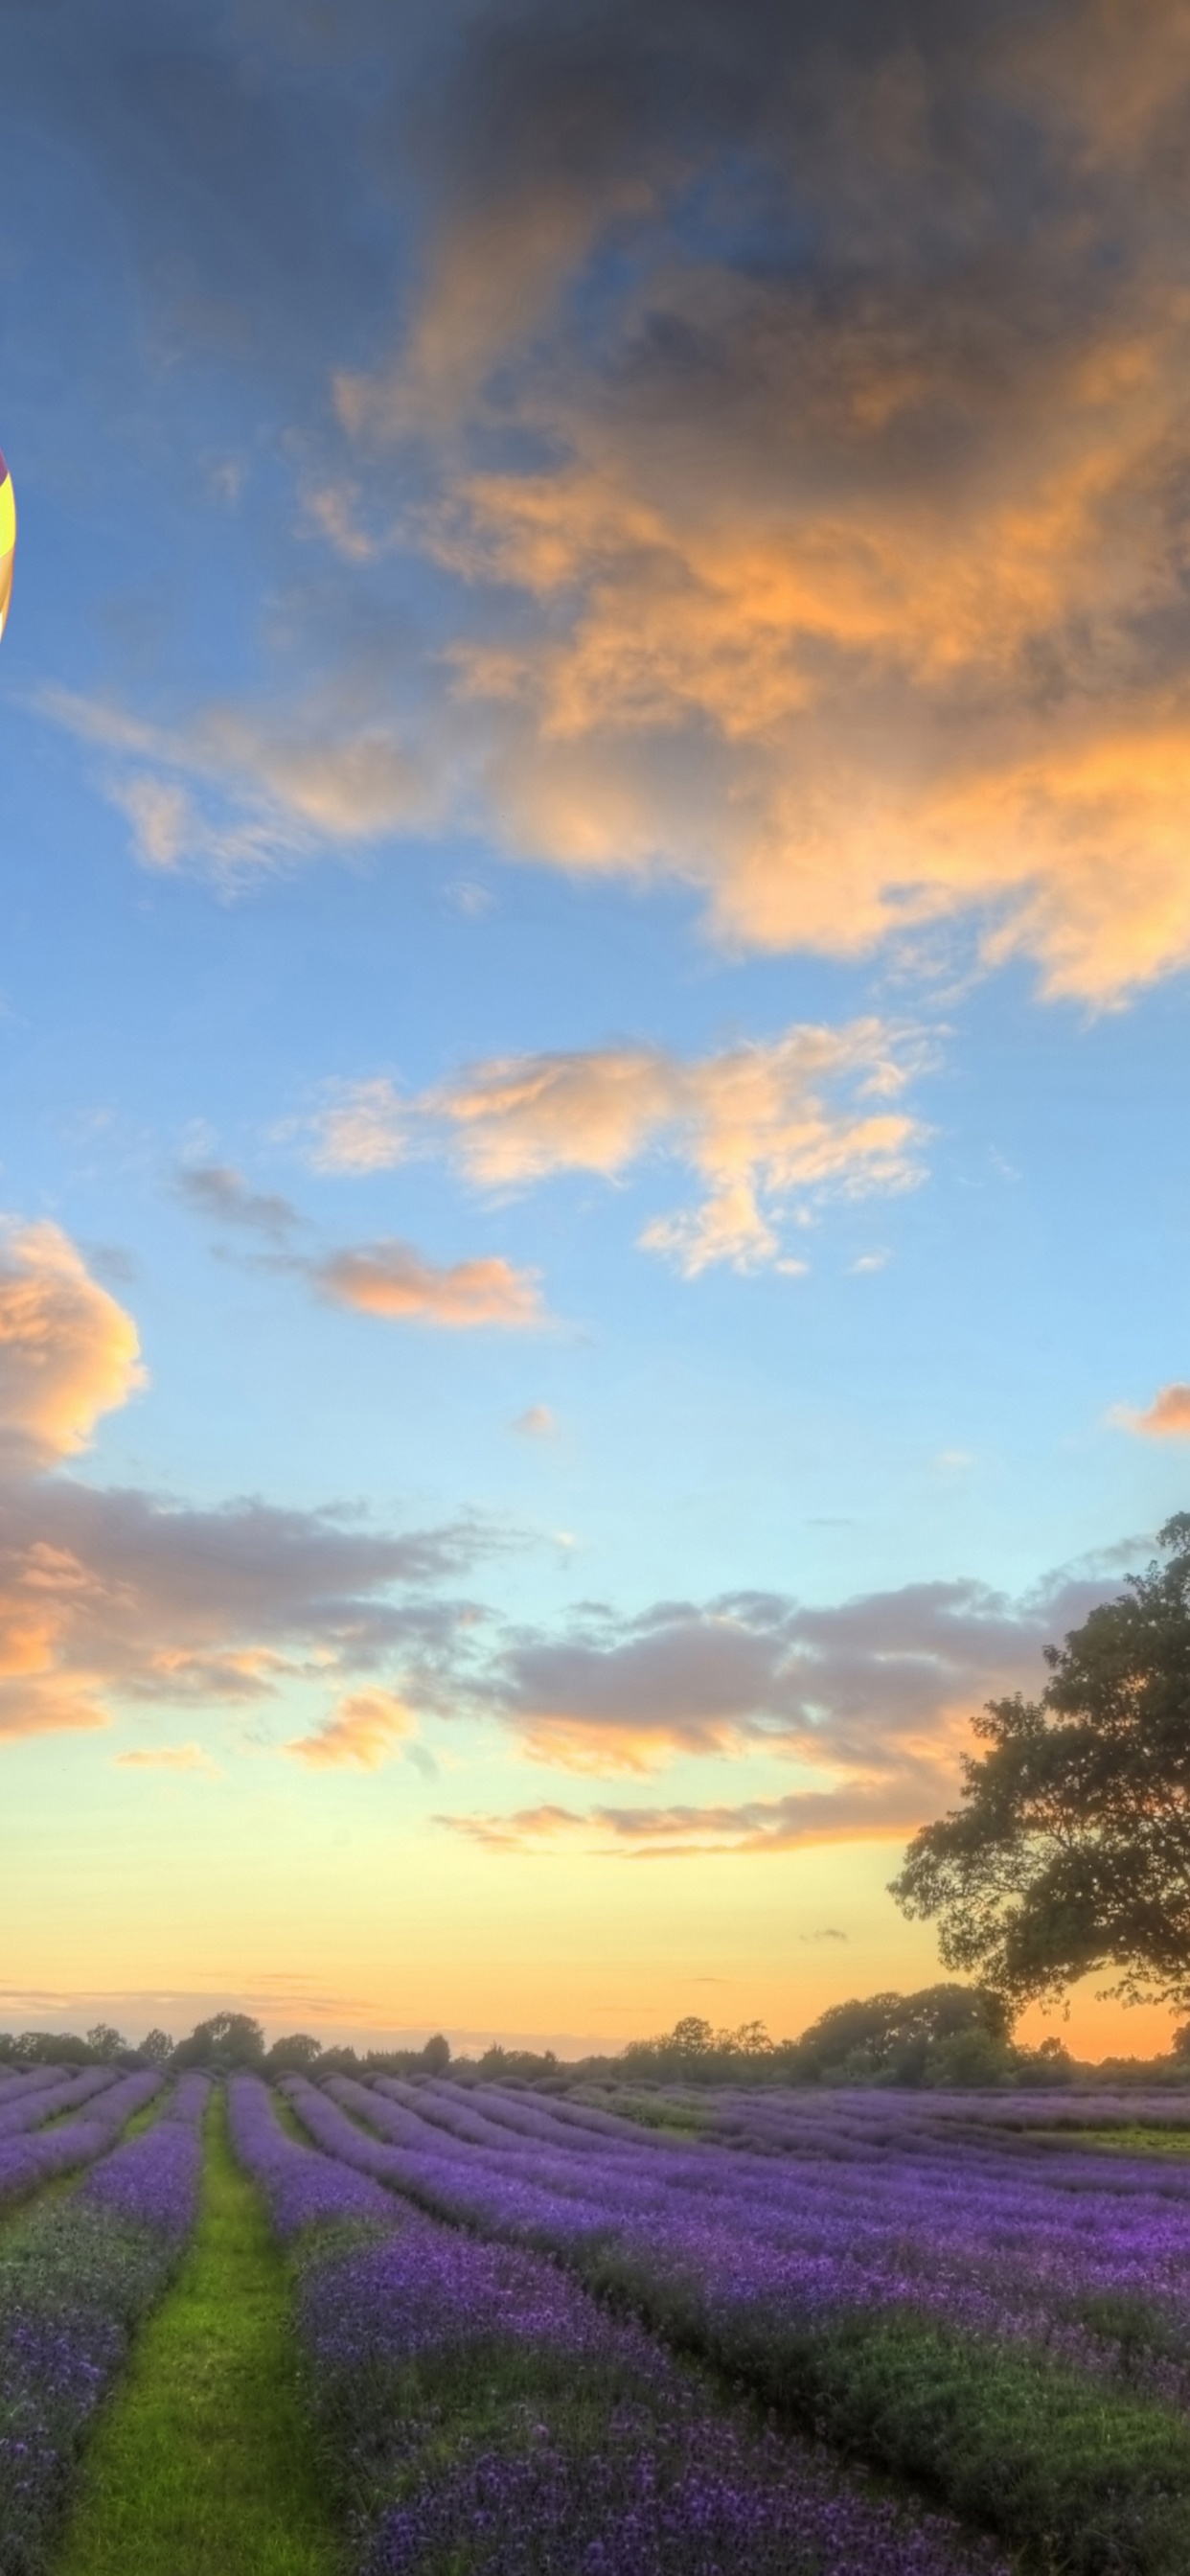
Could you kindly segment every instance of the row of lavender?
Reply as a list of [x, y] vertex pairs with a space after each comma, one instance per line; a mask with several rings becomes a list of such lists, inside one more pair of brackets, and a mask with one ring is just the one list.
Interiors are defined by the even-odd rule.
[[788, 2417], [796, 2412], [879, 2464], [914, 2474], [967, 2516], [1076, 2570], [1184, 2570], [1190, 2561], [1190, 2176], [1132, 2159], [1006, 2154], [991, 2137], [940, 2144], [912, 2126], [863, 2141], [841, 2104], [839, 2134], [794, 2164], [662, 2137], [586, 2107], [485, 2090], [481, 2105], [450, 2087], [333, 2081], [327, 2094], [297, 2077], [285, 2087], [312, 2136], [330, 2153], [456, 2224], [547, 2253], [630, 2305], [669, 2340], [716, 2362]]
[[126, 2123], [149, 2104], [161, 2088], [162, 2077], [148, 2068], [117, 2078], [105, 2070], [92, 2069], [75, 2078], [27, 2095], [19, 2107], [6, 2104], [7, 2126], [0, 2130], [0, 2211], [48, 2184], [95, 2162], [113, 2147]]
[[[437, 2224], [358, 2169], [287, 2136], [266, 2086], [246, 2075], [232, 2081], [232, 2137], [240, 2159], [265, 2190], [278, 2235], [299, 2247], [298, 2319], [312, 2406], [364, 2576], [657, 2576], [852, 2576], [955, 2576], [974, 2561], [952, 2524], [908, 2517], [839, 2474], [821, 2448], [764, 2430], [751, 2416], [717, 2401], [701, 2374], [679, 2362], [632, 2320], [613, 2315], [548, 2258]], [[990, 2576], [1000, 2562], [977, 2552]]]
[[[833, 2126], [788, 2169], [745, 2154], [673, 2141], [579, 2106], [486, 2091], [480, 2108], [446, 2084], [416, 2088], [383, 2078], [374, 2090], [339, 2078], [328, 2089], [343, 2106], [421, 2162], [419, 2171], [389, 2178], [426, 2184], [454, 2217], [521, 2235], [567, 2257], [585, 2242], [603, 2243], [611, 2206], [620, 2240], [666, 2250], [671, 2266], [696, 2276], [710, 2297], [720, 2275], [742, 2294], [799, 2308], [914, 2304], [985, 2334], [1028, 2340], [1085, 2367], [1134, 2371], [1147, 2317], [1154, 2362], [1151, 2393], [1190, 2403], [1190, 2381], [1176, 2376], [1178, 2352], [1190, 2363], [1190, 2170], [1131, 2157], [1097, 2160], [1073, 2148], [1042, 2159], [986, 2135], [941, 2141], [888, 2111], [877, 2133], [859, 2134], [844, 2103]], [[1105, 2329], [1127, 2302], [1126, 2333]]]
[[196, 2214], [201, 2158], [199, 2130], [210, 2088], [202, 2074], [185, 2076], [150, 2128], [114, 2147], [119, 2128], [158, 2091], [161, 2079], [146, 2072], [115, 2081], [101, 2094], [103, 2112], [46, 2132], [43, 2145], [77, 2131], [69, 2163], [94, 2162], [79, 2190], [35, 2208], [0, 2240], [0, 2576], [40, 2576], [48, 2560], [88, 2423], [125, 2360], [136, 2323], [157, 2300], [177, 2261]]
[[113, 2069], [94, 2067], [73, 2075], [56, 2068], [46, 2070], [7, 2091], [0, 2101], [0, 2140], [17, 2135], [88, 2100], [111, 2085], [115, 2081]]
[[833, 2130], [841, 2118], [860, 2136], [878, 2136], [892, 2119], [900, 2132], [908, 2122], [923, 2134], [948, 2135], [957, 2130], [1060, 2138], [1065, 2133], [1143, 2129], [1174, 2132], [1190, 2130], [1190, 2092], [1040, 2090], [1031, 2093], [997, 2092], [962, 2094], [870, 2088], [830, 2092], [793, 2089], [674, 2088], [649, 2096], [629, 2096], [636, 2116], [652, 2117], [662, 2125], [667, 2115], [688, 2121], [696, 2129], [736, 2145], [796, 2153], [824, 2130]]

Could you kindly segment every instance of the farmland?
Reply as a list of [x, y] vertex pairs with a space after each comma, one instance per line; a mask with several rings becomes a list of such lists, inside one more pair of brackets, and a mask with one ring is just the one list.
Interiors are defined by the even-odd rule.
[[1190, 2161], [1168, 2100], [768, 2089], [609, 2095], [438, 2078], [262, 2076], [44, 2068], [0, 2078], [0, 2570], [3, 2576], [180, 2576], [235, 2568], [271, 2576], [834, 2576], [999, 2576], [1010, 2568], [1080, 2576], [1173, 2576], [1190, 2564]]

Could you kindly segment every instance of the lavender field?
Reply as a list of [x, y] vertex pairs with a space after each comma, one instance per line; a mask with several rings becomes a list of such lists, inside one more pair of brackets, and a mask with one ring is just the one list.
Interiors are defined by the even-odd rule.
[[[0, 2576], [89, 2576], [113, 2566], [386, 2576], [746, 2576], [1175, 2576], [1190, 2565], [1190, 2160], [1170, 2097], [799, 2091], [545, 2089], [434, 2078], [130, 2072], [43, 2070], [0, 2085], [0, 2561]], [[301, 2454], [305, 2526], [295, 2533], [268, 2422], [274, 2397], [294, 2410], [286, 2439]], [[254, 2469], [250, 2512], [210, 2430], [223, 2411]], [[272, 2341], [245, 2378], [236, 2351], [272, 2301]], [[238, 2195], [240, 2252], [227, 2240], [219, 2193]], [[169, 2379], [168, 2435], [143, 2441]], [[170, 2482], [192, 2452], [184, 2508]]]

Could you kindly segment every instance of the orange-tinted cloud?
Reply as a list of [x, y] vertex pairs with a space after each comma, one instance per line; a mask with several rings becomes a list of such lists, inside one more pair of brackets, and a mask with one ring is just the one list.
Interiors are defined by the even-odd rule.
[[[988, 962], [1023, 953], [1051, 992], [1109, 1004], [1190, 960], [1190, 900], [1182, 823], [1189, 770], [1184, 502], [1190, 313], [1181, 261], [1189, 65], [1181, 0], [1074, 0], [1032, 11], [857, 7], [840, 23], [763, 0], [659, 1], [646, 12], [599, 0], [562, 23], [548, 7], [472, 11], [434, 68], [400, 76], [404, 12], [369, 40], [393, 57], [391, 146], [416, 202], [417, 263], [400, 294], [401, 330], [370, 373], [349, 372], [333, 323], [323, 351], [341, 428], [301, 465], [305, 543], [324, 549], [303, 636], [296, 598], [284, 631], [301, 676], [251, 704], [198, 707], [169, 725], [58, 692], [52, 710], [94, 747], [147, 865], [239, 874], [458, 820], [551, 867], [692, 885], [725, 941], [856, 957], [939, 924], [961, 926]], [[410, 630], [413, 596], [428, 598], [425, 633]], [[374, 614], [387, 573], [394, 614]]]
[[[625, 1807], [600, 1806], [582, 1812], [550, 1804], [493, 1816], [442, 1815], [436, 1821], [481, 1847], [496, 1852], [533, 1853], [580, 1842], [597, 1853], [645, 1858], [695, 1857], [711, 1853], [773, 1854], [825, 1844], [902, 1839], [938, 1808], [954, 1800], [954, 1769], [921, 1764], [909, 1775], [876, 1784], [857, 1782], [837, 1788], [722, 1804]], [[826, 1932], [817, 1938], [843, 1938]]]
[[210, 1777], [219, 1777], [217, 1767], [199, 1744], [188, 1742], [180, 1745], [136, 1748], [114, 1756], [115, 1766], [123, 1768], [195, 1773]]
[[[702, 884], [729, 939], [854, 954], [915, 925], [973, 913], [992, 958], [1019, 947], [1040, 960], [1047, 989], [1109, 1000], [1190, 957], [1190, 914], [1181, 823], [1187, 762], [1180, 505], [1172, 476], [1186, 446], [1181, 402], [1190, 312], [1170, 245], [1184, 216], [1175, 136], [1186, 113], [1190, 60], [1172, 0], [1125, 21], [1104, 0], [1031, 21], [982, 21], [941, 35], [918, 14], [818, 43], [798, 15], [760, 35], [747, 8], [652, 34], [698, 100], [710, 30], [736, 63], [735, 106], [701, 97], [702, 151], [724, 181], [722, 241], [700, 219], [696, 252], [681, 229], [682, 149], [671, 130], [668, 184], [638, 227], [622, 306], [601, 305], [598, 356], [570, 326], [519, 350], [520, 418], [555, 444], [548, 470], [470, 470], [449, 450], [427, 534], [444, 565], [492, 599], [517, 591], [530, 606], [457, 641], [459, 686], [494, 725], [490, 788], [509, 843], [570, 868], [670, 872]], [[725, 164], [738, 149], [767, 171], [774, 202], [816, 245], [762, 265], [735, 257]], [[661, 111], [636, 32], [610, 7], [597, 14], [605, 58], [625, 85], [638, 169], [653, 172]], [[459, 83], [487, 143], [485, 206], [525, 202], [532, 160], [511, 153], [469, 82], [483, 47], [477, 41]], [[526, 55], [516, 84], [549, 198], [548, 75]], [[604, 224], [607, 130], [592, 102], [590, 206]], [[451, 327], [432, 269], [413, 336]], [[486, 418], [477, 384], [455, 425]], [[457, 203], [465, 224], [473, 189], [460, 172]]]
[[1041, 1687], [1043, 1645], [1072, 1626], [1105, 1591], [1099, 1581], [1058, 1579], [1021, 1604], [970, 1580], [916, 1585], [819, 1608], [778, 1595], [744, 1592], [707, 1603], [663, 1603], [631, 1620], [594, 1610], [560, 1633], [524, 1630], [493, 1650], [471, 1684], [475, 1703], [499, 1716], [531, 1759], [580, 1773], [650, 1772], [681, 1758], [775, 1755], [819, 1774], [806, 1791], [812, 1821], [845, 1811], [882, 1813], [886, 1796], [913, 1803], [944, 1774], [951, 1785], [971, 1713], [996, 1692]]
[[556, 1434], [558, 1426], [556, 1416], [548, 1406], [536, 1404], [527, 1408], [515, 1418], [510, 1427], [520, 1436], [534, 1440], [549, 1439]]
[[349, 1173], [373, 1169], [405, 1152], [443, 1152], [474, 1185], [492, 1191], [520, 1188], [570, 1170], [616, 1179], [647, 1156], [665, 1156], [695, 1172], [702, 1193], [696, 1206], [650, 1221], [640, 1240], [673, 1258], [688, 1276], [722, 1260], [743, 1268], [785, 1261], [773, 1219], [791, 1200], [904, 1189], [922, 1177], [923, 1126], [901, 1105], [904, 1092], [930, 1055], [921, 1034], [865, 1018], [834, 1028], [810, 1024], [791, 1027], [775, 1040], [744, 1044], [689, 1062], [642, 1045], [493, 1059], [470, 1066], [429, 1092], [401, 1102], [385, 1079], [343, 1087], [314, 1123], [315, 1167]]
[[368, 842], [382, 835], [429, 826], [449, 805], [445, 736], [435, 746], [424, 725], [394, 730], [392, 712], [375, 712], [373, 694], [335, 687], [294, 708], [277, 707], [264, 714], [219, 705], [172, 729], [141, 721], [110, 701], [54, 688], [41, 693], [42, 711], [81, 742], [94, 746], [107, 760], [106, 791], [132, 824], [135, 850], [142, 864], [158, 872], [197, 868], [231, 885], [291, 867], [333, 844]]
[[[481, 1534], [466, 1526], [402, 1534], [353, 1531], [336, 1515], [274, 1509], [254, 1502], [194, 1511], [159, 1496], [80, 1483], [61, 1471], [61, 1461], [86, 1443], [101, 1413], [129, 1399], [142, 1382], [134, 1320], [91, 1276], [75, 1246], [55, 1226], [9, 1221], [0, 1239], [0, 1738], [101, 1727], [117, 1702], [259, 1704], [289, 1680], [406, 1671], [433, 1679], [457, 1629], [474, 1630], [477, 1606], [434, 1598], [433, 1587], [484, 1552]], [[232, 1176], [216, 1172], [211, 1195], [241, 1221], [271, 1232], [280, 1221], [277, 1203], [244, 1194]], [[116, 1757], [132, 1768], [189, 1761], [191, 1747], [165, 1747]]]
[[1161, 1388], [1148, 1409], [1140, 1413], [1123, 1413], [1120, 1417], [1132, 1431], [1151, 1437], [1166, 1438], [1190, 1438], [1190, 1384], [1173, 1382]]
[[483, 1848], [503, 1852], [527, 1852], [548, 1849], [589, 1829], [589, 1818], [555, 1804], [546, 1804], [505, 1815], [440, 1815], [434, 1821]]
[[331, 1718], [307, 1735], [290, 1741], [285, 1751], [314, 1767], [334, 1767], [352, 1765], [374, 1770], [387, 1761], [416, 1730], [416, 1721], [407, 1706], [391, 1692], [371, 1687], [341, 1697]]
[[116, 1706], [267, 1708], [291, 1682], [319, 1683], [400, 1673], [425, 1697], [441, 1700], [440, 1671], [451, 1669], [455, 1639], [477, 1635], [478, 1605], [442, 1597], [435, 1589], [483, 1551], [482, 1536], [466, 1527], [400, 1534], [350, 1528], [335, 1514], [280, 1510], [252, 1502], [214, 1509], [191, 1509], [133, 1491], [89, 1486], [58, 1476], [0, 1480], [0, 1737], [103, 1725]]
[[[405, 158], [426, 174], [420, 281], [402, 337], [370, 376], [334, 372], [347, 452], [317, 497], [321, 529], [349, 587], [384, 552], [420, 551], [441, 568], [453, 644], [379, 706], [367, 680], [276, 714], [199, 716], [128, 790], [147, 858], [170, 864], [187, 830], [177, 775], [230, 782], [245, 860], [255, 831], [284, 844], [389, 833], [441, 813], [483, 814], [511, 851], [563, 868], [686, 880], [730, 942], [852, 956], [936, 922], [970, 922], [987, 960], [1027, 953], [1049, 991], [1108, 1003], [1190, 959], [1190, 901], [1182, 822], [1190, 765], [1184, 603], [1185, 382], [1190, 316], [1178, 252], [1185, 215], [1181, 150], [1190, 72], [1178, 0], [1122, 11], [1107, 0], [1030, 13], [859, 10], [826, 37], [813, 13], [747, 4], [631, 13], [606, 0], [566, 28], [532, 16], [513, 41], [498, 7], [470, 20]], [[529, 459], [491, 470], [492, 430]]]
[[135, 1323], [115, 1299], [90, 1276], [80, 1255], [59, 1228], [47, 1221], [25, 1223], [9, 1218], [0, 1230], [0, 1441], [43, 1459], [66, 1456], [86, 1446], [102, 1413], [123, 1405], [144, 1382]]
[[437, 1268], [405, 1243], [390, 1238], [362, 1248], [342, 1250], [309, 1267], [320, 1293], [334, 1303], [387, 1320], [418, 1323], [445, 1329], [532, 1328], [545, 1320], [535, 1274], [518, 1270], [501, 1257], [476, 1258]]
[[652, 1857], [776, 1853], [821, 1844], [900, 1839], [955, 1802], [973, 1714], [988, 1698], [1013, 1691], [1037, 1692], [1045, 1681], [1042, 1648], [1077, 1625], [1114, 1583], [1061, 1574], [1019, 1603], [970, 1581], [908, 1586], [819, 1609], [770, 1594], [744, 1593], [705, 1605], [666, 1603], [632, 1621], [594, 1610], [568, 1634], [524, 1633], [495, 1654], [474, 1686], [477, 1700], [495, 1708], [529, 1758], [577, 1773], [653, 1773], [682, 1758], [774, 1758], [796, 1765], [802, 1780], [789, 1792], [696, 1803], [665, 1801], [581, 1808], [549, 1801], [503, 1814], [449, 1814], [437, 1821], [492, 1852], [545, 1852], [574, 1845], [596, 1853]]
[[0, 1593], [0, 1739], [15, 1740], [62, 1732], [84, 1732], [101, 1728], [108, 1723], [108, 1713], [101, 1701], [90, 1693], [85, 1683], [75, 1684], [48, 1669], [52, 1660], [52, 1639], [48, 1638], [43, 1670], [26, 1668], [27, 1636], [18, 1639], [14, 1664], [9, 1664], [12, 1642], [8, 1603]]

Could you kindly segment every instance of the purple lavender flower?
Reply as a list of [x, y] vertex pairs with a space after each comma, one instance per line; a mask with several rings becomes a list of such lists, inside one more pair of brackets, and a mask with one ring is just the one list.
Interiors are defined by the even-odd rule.
[[84, 2112], [55, 2126], [0, 2140], [0, 2207], [28, 2195], [46, 2182], [93, 2162], [112, 2148], [126, 2122], [152, 2100], [161, 2087], [162, 2077], [150, 2069], [111, 2082]]
[[53, 2069], [54, 2080], [24, 2087], [17, 2101], [5, 2097], [0, 2103], [0, 2140], [34, 2128], [40, 2123], [80, 2106], [114, 2083], [114, 2070], [106, 2066], [86, 2068], [73, 2076]]
[[[372, 2088], [336, 2078], [325, 2091], [295, 2076], [285, 2090], [320, 2146], [430, 2212], [485, 2236], [545, 2252], [634, 2308], [672, 2342], [709, 2357], [768, 2401], [835, 2424], [877, 2460], [922, 2475], [1019, 2540], [1037, 2536], [1035, 2506], [1079, 2570], [1174, 2568], [1190, 2563], [1190, 2447], [1181, 2420], [1190, 2401], [1190, 2173], [1140, 2160], [1051, 2151], [959, 2119], [958, 2098], [929, 2116], [916, 2101], [820, 2102], [795, 2152], [766, 2152], [642, 2133], [640, 2142], [555, 2118], [555, 2107], [486, 2092], [482, 2114], [446, 2101], [447, 2086]], [[936, 2434], [916, 2392], [921, 2373], [939, 2372], [942, 2411], [959, 2406], [955, 2440]], [[889, 2431], [888, 2396], [853, 2358], [877, 2341], [895, 2381], [897, 2432]], [[1049, 2464], [1060, 2424], [1067, 2457], [1084, 2463], [1058, 2496]], [[1013, 2426], [1011, 2462], [991, 2430], [1006, 2403]]]
[[[952, 2576], [975, 2563], [950, 2523], [922, 2521], [871, 2500], [810, 2445], [769, 2436], [732, 2416], [639, 2325], [611, 2313], [542, 2255], [438, 2225], [377, 2190], [378, 2181], [464, 2208], [480, 2118], [420, 2125], [428, 2154], [366, 2133], [304, 2078], [287, 2079], [283, 2088], [318, 2142], [350, 2160], [340, 2164], [287, 2138], [260, 2080], [243, 2076], [233, 2086], [233, 2128], [240, 2157], [264, 2184], [282, 2234], [308, 2233], [299, 2276], [298, 2324], [311, 2400], [342, 2496], [365, 2543], [364, 2576], [618, 2576], [799, 2576], [840, 2576], [862, 2564], [870, 2576]], [[360, 2100], [397, 2139], [418, 2138], [419, 2119], [406, 2105], [343, 2081], [335, 2093]], [[347, 2245], [325, 2233], [325, 2220], [388, 2215], [388, 2224]], [[481, 2442], [470, 2428], [485, 2419], [498, 2439]], [[607, 2235], [609, 2212], [593, 2206], [592, 2225]], [[522, 2176], [517, 2207], [522, 2218], [533, 2188]]]
[[[708, 2338], [720, 2343], [733, 2316], [752, 2340], [758, 2320], [910, 2306], [977, 2333], [1028, 2342], [1083, 2366], [1137, 2373], [1142, 2308], [1152, 2320], [1151, 2393], [1190, 2401], [1190, 2171], [1121, 2157], [1106, 2164], [1074, 2149], [1043, 2155], [981, 2129], [956, 2137], [957, 2102], [941, 2117], [922, 2113], [919, 2097], [857, 2096], [814, 2101], [798, 2151], [786, 2160], [641, 2132], [641, 2148], [558, 2119], [559, 2108], [486, 2092], [482, 2140], [469, 2104], [458, 2119], [441, 2098], [449, 2088], [367, 2087], [339, 2078], [324, 2092], [293, 2078], [289, 2096], [324, 2148], [445, 2216], [578, 2260], [595, 2258], [611, 2242], [656, 2281], [684, 2284]], [[1126, 2354], [1109, 2326], [1126, 2301]]]
[[186, 2078], [158, 2121], [143, 2134], [112, 2148], [120, 2126], [160, 2088], [161, 2077], [146, 2071], [112, 2084], [102, 2097], [102, 2108], [45, 2135], [10, 2142], [9, 2152], [47, 2146], [77, 2130], [72, 2159], [111, 2149], [79, 2194], [49, 2203], [0, 2240], [0, 2576], [41, 2576], [88, 2421], [126, 2355], [134, 2326], [163, 2290], [195, 2214], [199, 2169], [199, 2129], [210, 2087], [205, 2076]]
[[[642, 2328], [600, 2306], [551, 2261], [413, 2216], [383, 2236], [345, 2251], [317, 2252], [303, 2264], [297, 2317], [313, 2404], [344, 2493], [365, 2536], [364, 2576], [622, 2576], [837, 2576], [955, 2576], [959, 2567], [999, 2568], [992, 2554], [966, 2551], [952, 2524], [913, 2518], [868, 2496], [809, 2444], [768, 2435], [728, 2412]], [[296, 2084], [304, 2115], [316, 2107]], [[485, 2423], [486, 2440], [465, 2429]]]
[[240, 2162], [264, 2192], [275, 2232], [285, 2243], [312, 2227], [364, 2221], [392, 2227], [398, 2218], [391, 2198], [360, 2174], [288, 2137], [278, 2122], [274, 2100], [267, 2086], [253, 2075], [233, 2075], [229, 2085], [229, 2118], [233, 2148]]

